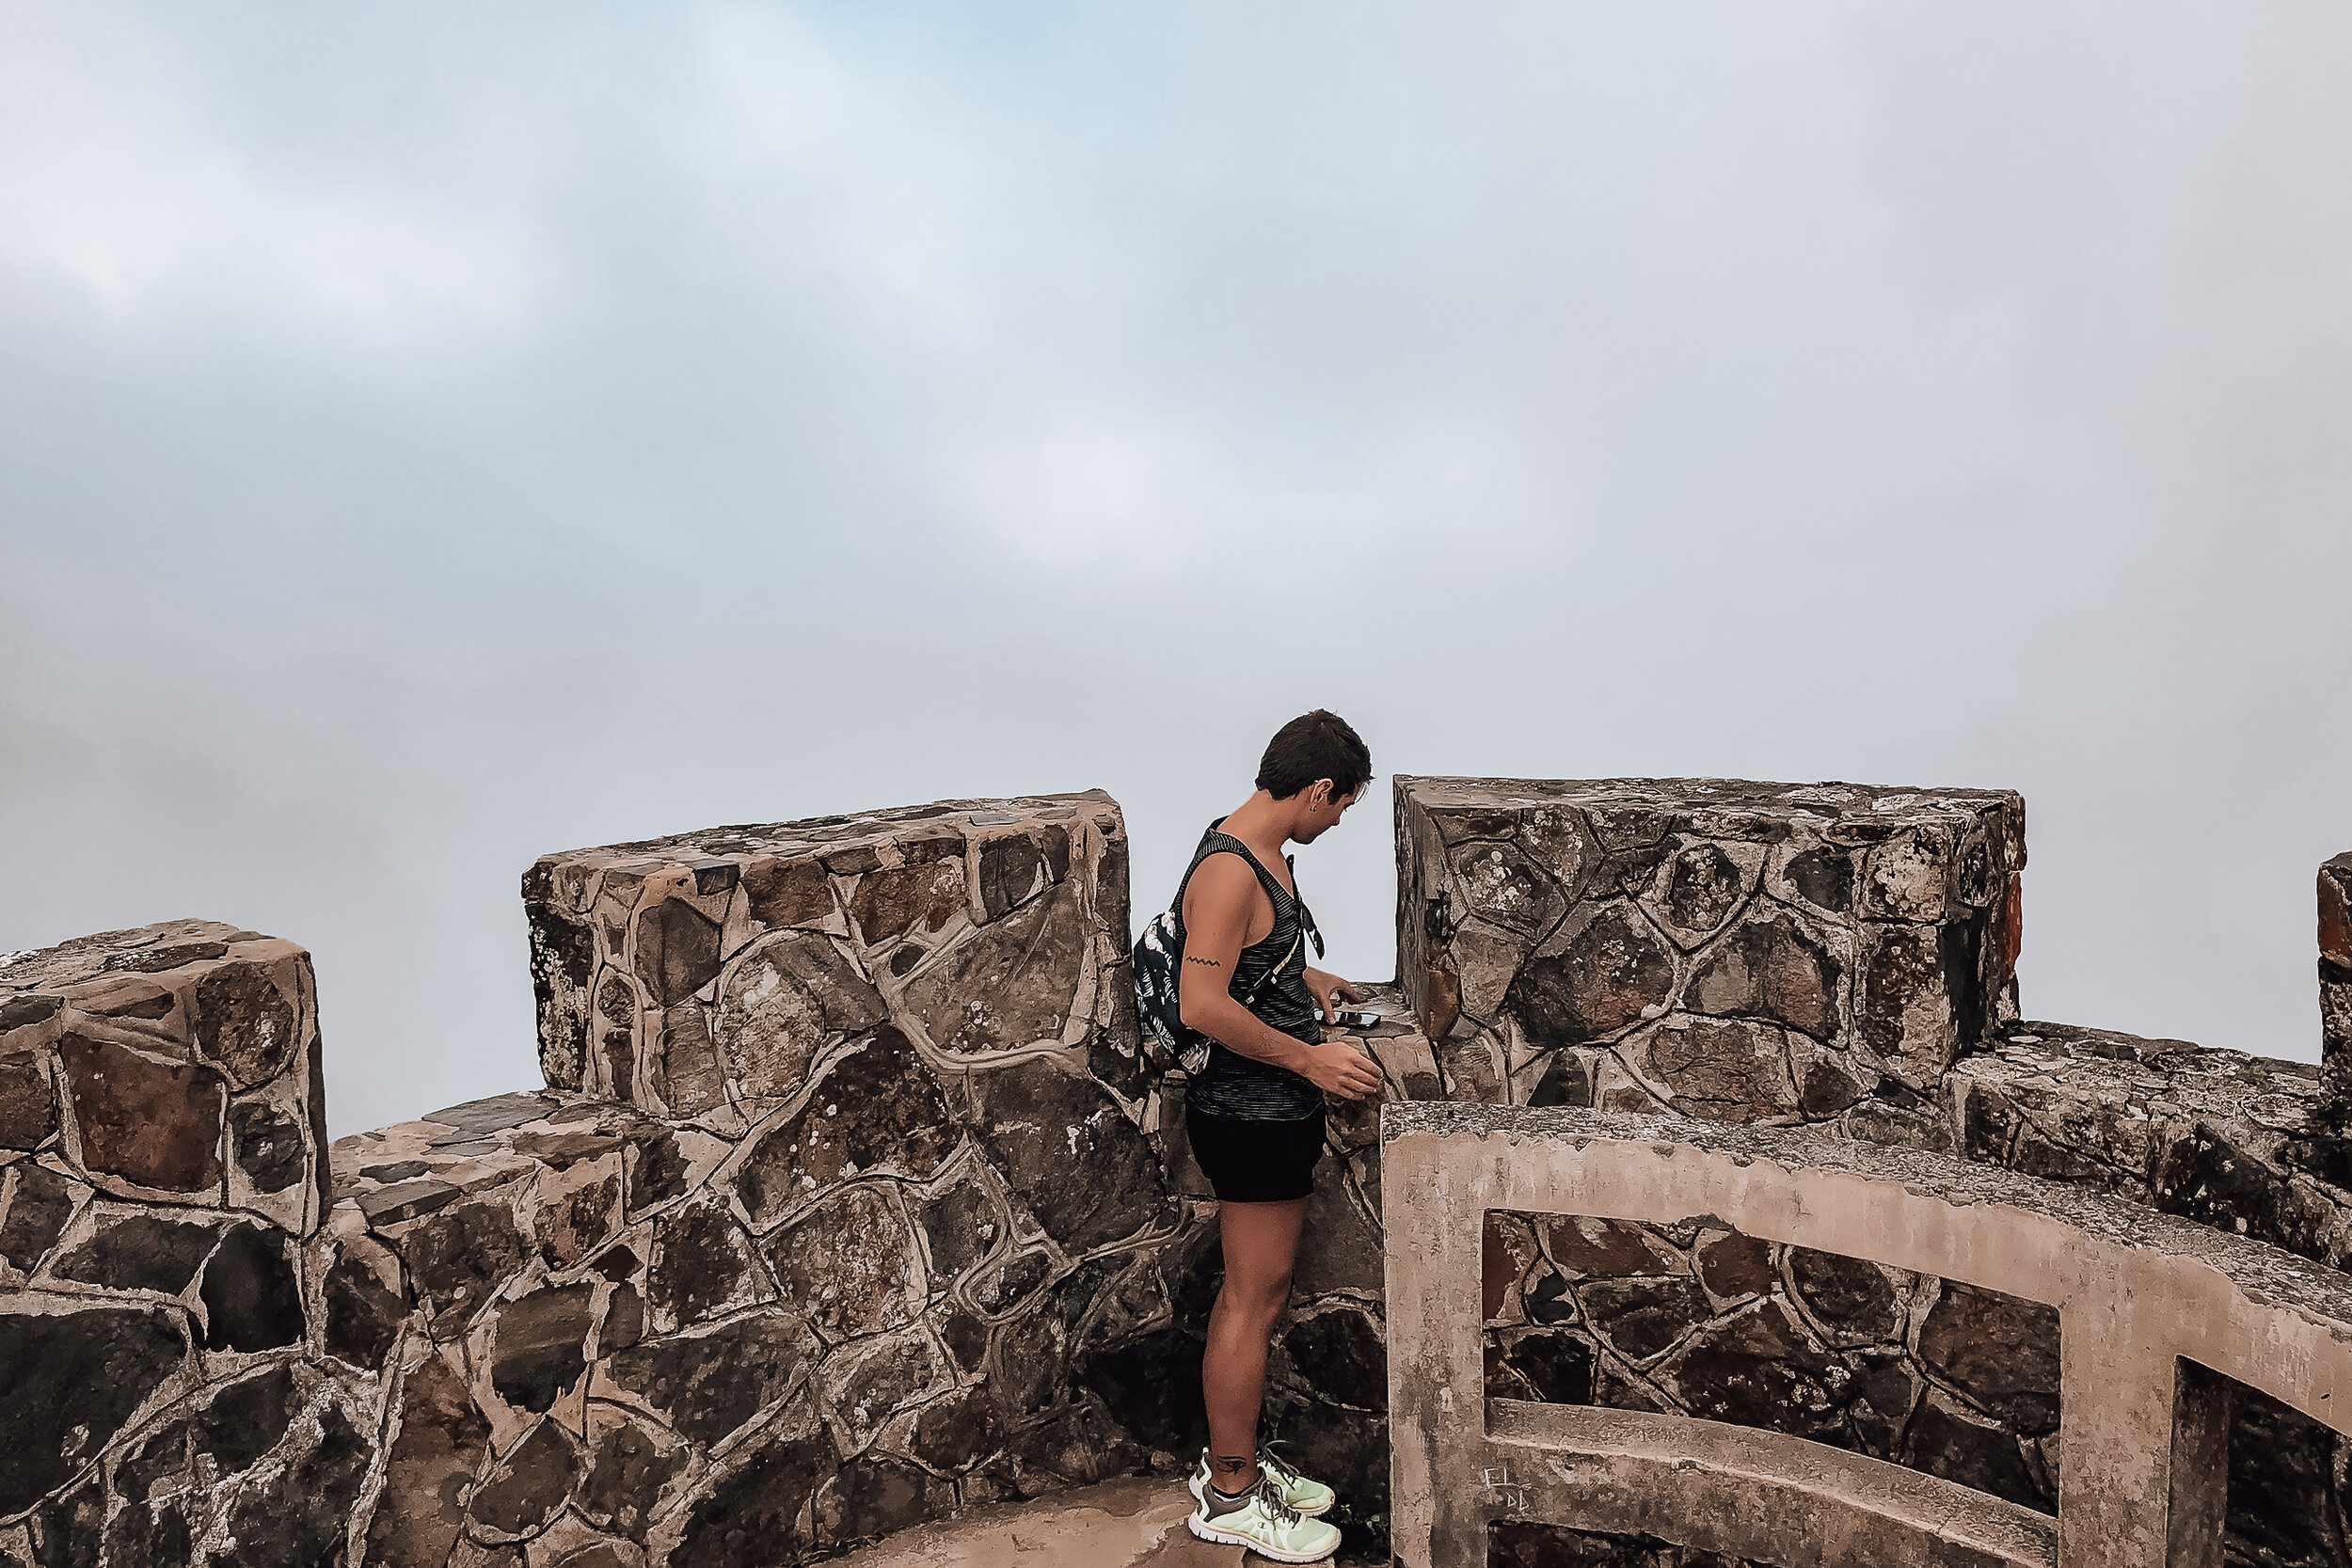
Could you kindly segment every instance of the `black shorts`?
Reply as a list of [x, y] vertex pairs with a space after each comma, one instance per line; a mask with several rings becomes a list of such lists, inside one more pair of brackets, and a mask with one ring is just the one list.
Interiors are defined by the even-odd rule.
[[1279, 1121], [1241, 1120], [1187, 1112], [1185, 1127], [1193, 1154], [1220, 1202], [1277, 1202], [1305, 1198], [1312, 1192], [1312, 1170], [1324, 1150], [1326, 1114], [1320, 1109], [1307, 1117]]

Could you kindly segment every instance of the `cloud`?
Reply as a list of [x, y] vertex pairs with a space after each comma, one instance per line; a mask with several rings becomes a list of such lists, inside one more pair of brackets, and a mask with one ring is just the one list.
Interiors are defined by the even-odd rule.
[[[2344, 839], [2342, 699], [2352, 392], [2352, 103], [2334, 88], [2347, 24], [2331, 13], [2145, 8], [2126, 31], [2087, 6], [1489, 7], [855, 8], [705, 4], [658, 10], [544, 7], [233, 13], [124, 4], [0, 8], [0, 948], [179, 913], [219, 914], [310, 942], [323, 966], [337, 1126], [350, 1129], [532, 1079], [515, 874], [552, 847], [955, 794], [1108, 785], [1129, 805], [1147, 909], [1283, 719], [1327, 704], [1358, 722], [1384, 772], [1699, 773], [2025, 786], [2033, 807], [2027, 1005], [2077, 1020], [2308, 1056], [2310, 870]], [[1344, 965], [1386, 973], [1394, 898], [1386, 832], [1370, 819], [1317, 847], [1303, 869]]]

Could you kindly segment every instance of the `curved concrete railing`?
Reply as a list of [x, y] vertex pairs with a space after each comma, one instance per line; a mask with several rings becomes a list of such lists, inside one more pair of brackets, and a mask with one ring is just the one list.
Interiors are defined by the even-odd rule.
[[[1929, 1154], [1860, 1145], [1811, 1131], [1738, 1129], [1582, 1112], [1424, 1102], [1390, 1105], [1382, 1119], [1396, 1560], [1412, 1568], [1484, 1560], [1489, 1521], [1524, 1517], [1774, 1562], [1999, 1563], [2071, 1568], [2201, 1568], [2218, 1563], [2227, 1479], [2227, 1402], [2207, 1379], [2181, 1374], [2184, 1360], [2231, 1378], [2340, 1432], [2352, 1430], [2352, 1280], [2275, 1249], [2084, 1191]], [[1677, 1417], [1485, 1399], [1477, 1285], [1485, 1214], [1498, 1209], [1669, 1224], [1703, 1215], [1747, 1235], [1890, 1265], [2054, 1306], [2060, 1315], [2062, 1409], [2058, 1520], [1937, 1478], [1792, 1436]]]

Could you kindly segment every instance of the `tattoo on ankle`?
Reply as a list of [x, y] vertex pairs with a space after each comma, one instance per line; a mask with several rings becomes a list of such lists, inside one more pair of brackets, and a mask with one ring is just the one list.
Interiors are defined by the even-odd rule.
[[1231, 1456], [1219, 1455], [1214, 1457], [1214, 1465], [1218, 1471], [1236, 1476], [1248, 1475], [1257, 1468], [1255, 1456]]

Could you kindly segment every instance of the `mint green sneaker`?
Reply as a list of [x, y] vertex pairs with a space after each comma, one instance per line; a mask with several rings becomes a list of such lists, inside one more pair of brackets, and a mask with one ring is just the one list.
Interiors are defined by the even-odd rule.
[[[1273, 1452], [1271, 1445], [1259, 1448], [1260, 1474], [1272, 1480], [1284, 1502], [1293, 1511], [1309, 1517], [1322, 1516], [1333, 1504], [1336, 1497], [1329, 1485], [1306, 1478]], [[1197, 1503], [1202, 1499], [1211, 1479], [1210, 1455], [1205, 1447], [1187, 1487]]]
[[1341, 1531], [1324, 1520], [1306, 1517], [1283, 1502], [1273, 1478], [1262, 1470], [1258, 1483], [1242, 1498], [1228, 1505], [1216, 1492], [1205, 1489], [1200, 1502], [1185, 1520], [1194, 1536], [1215, 1544], [1239, 1545], [1272, 1561], [1298, 1564], [1317, 1562], [1332, 1556], [1340, 1544]]

